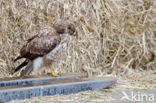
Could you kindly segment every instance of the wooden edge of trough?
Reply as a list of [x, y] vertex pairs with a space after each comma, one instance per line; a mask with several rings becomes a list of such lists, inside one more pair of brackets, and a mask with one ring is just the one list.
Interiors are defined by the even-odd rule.
[[4, 102], [16, 99], [24, 99], [33, 97], [46, 96], [54, 95], [59, 94], [67, 94], [74, 93], [82, 91], [91, 90], [97, 90], [101, 89], [106, 88], [116, 83], [117, 81], [117, 79], [113, 77], [102, 77], [98, 78], [92, 78], [94, 79], [86, 78], [76, 78], [60, 79], [52, 81], [45, 82], [35, 85], [31, 84], [23, 85], [18, 85], [2, 87], [4, 89], [0, 89], [0, 102]]

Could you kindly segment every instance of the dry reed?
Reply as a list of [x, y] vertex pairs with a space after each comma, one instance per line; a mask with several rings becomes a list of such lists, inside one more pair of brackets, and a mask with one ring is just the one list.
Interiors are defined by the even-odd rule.
[[75, 21], [77, 32], [78, 30], [78, 39], [72, 42], [67, 52], [68, 56], [64, 61], [59, 62], [55, 68], [60, 72], [87, 72], [89, 76], [96, 75], [115, 74], [113, 75], [124, 74], [126, 75], [129, 70], [154, 70], [156, 65], [155, 57], [156, 53], [156, 2], [153, 0], [32, 0], [0, 0], [0, 71], [1, 77], [8, 76], [12, 76], [11, 72], [19, 63], [14, 64], [13, 59], [19, 54], [19, 50], [24, 41], [31, 37], [38, 31], [41, 26], [53, 24], [65, 20], [71, 20]]

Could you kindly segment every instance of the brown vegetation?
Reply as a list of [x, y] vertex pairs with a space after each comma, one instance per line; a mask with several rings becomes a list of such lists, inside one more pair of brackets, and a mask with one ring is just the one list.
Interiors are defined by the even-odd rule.
[[21, 46], [26, 40], [32, 36], [38, 31], [41, 26], [53, 24], [63, 20], [72, 20], [76, 23], [78, 34], [78, 38], [76, 41], [72, 41], [71, 45], [68, 51], [68, 56], [65, 61], [59, 62], [55, 68], [57, 68], [57, 71], [66, 72], [87, 72], [90, 76], [94, 75], [115, 74], [126, 74], [129, 70], [154, 70], [156, 65], [155, 57], [156, 53], [156, 3], [152, 0], [32, 0], [1, 0], [0, 3], [0, 71], [1, 77], [6, 76], [11, 76], [11, 72], [19, 63], [14, 64], [13, 61], [18, 54]]

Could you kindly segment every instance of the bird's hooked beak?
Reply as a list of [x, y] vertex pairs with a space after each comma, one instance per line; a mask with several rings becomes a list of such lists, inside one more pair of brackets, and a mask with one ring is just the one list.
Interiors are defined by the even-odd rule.
[[78, 35], [76, 31], [73, 33], [73, 36], [76, 38], [78, 38]]

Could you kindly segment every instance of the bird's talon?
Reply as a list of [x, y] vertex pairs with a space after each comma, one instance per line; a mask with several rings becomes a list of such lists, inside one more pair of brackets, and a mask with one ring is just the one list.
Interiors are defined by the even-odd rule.
[[51, 71], [50, 76], [58, 77], [59, 75], [54, 72], [52, 72]]
[[53, 68], [51, 68], [50, 71], [51, 71], [50, 76], [58, 77], [59, 75], [56, 73], [55, 73]]

